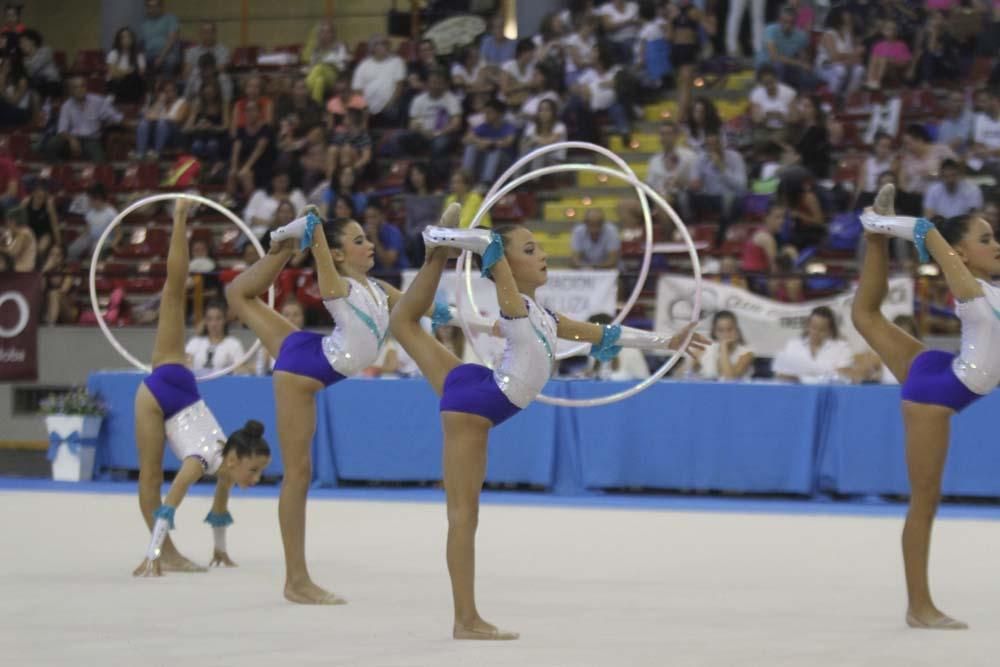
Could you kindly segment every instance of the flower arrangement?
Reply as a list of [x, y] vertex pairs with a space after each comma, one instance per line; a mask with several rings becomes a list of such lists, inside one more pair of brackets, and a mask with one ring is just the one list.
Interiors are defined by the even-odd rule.
[[99, 395], [92, 394], [83, 387], [78, 387], [67, 392], [55, 393], [51, 394], [41, 401], [39, 405], [41, 413], [48, 415], [58, 414], [63, 415], [75, 415], [103, 417], [107, 412], [107, 406], [101, 399]]

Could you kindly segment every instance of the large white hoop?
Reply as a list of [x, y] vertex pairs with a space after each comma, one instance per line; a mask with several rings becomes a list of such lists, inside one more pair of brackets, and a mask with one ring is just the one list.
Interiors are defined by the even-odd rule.
[[[481, 220], [494, 204], [487, 204], [519, 170], [541, 156], [554, 152], [575, 149], [587, 150], [598, 154], [610, 160], [624, 172], [634, 177], [636, 176], [630, 166], [617, 154], [602, 146], [586, 142], [574, 141], [566, 141], [540, 147], [523, 156], [501, 175], [484, 197], [484, 204], [471, 223], [470, 228], [478, 226]], [[640, 188], [636, 188], [636, 193], [639, 199], [645, 227], [646, 242], [639, 274], [632, 292], [613, 320], [613, 324], [620, 324], [631, 310], [641, 294], [650, 267], [653, 248], [653, 237], [652, 218], [645, 192]], [[461, 285], [463, 264], [465, 273], [465, 295], [469, 300], [470, 306], [474, 312], [478, 311], [471, 280], [471, 254], [463, 253], [456, 264], [456, 273]], [[588, 344], [579, 344], [556, 354], [557, 359], [563, 359], [578, 355], [588, 348]], [[461, 308], [462, 289], [458, 288], [456, 308]]]
[[[669, 216], [681, 233], [687, 247], [694, 274], [695, 284], [693, 307], [690, 322], [698, 322], [701, 314], [701, 269], [696, 247], [685, 225], [669, 204], [653, 189], [633, 175], [598, 165], [569, 163], [544, 167], [520, 176], [496, 192], [484, 202], [470, 226], [474, 228], [493, 205], [512, 190], [533, 179], [550, 174], [575, 171], [588, 171], [620, 179], [641, 190], [662, 210]], [[537, 400], [548, 404], [566, 407], [591, 407], [605, 405], [626, 399], [642, 391], [661, 378], [681, 359], [687, 346], [695, 333], [693, 328], [682, 344], [670, 356], [658, 370], [648, 378], [625, 390], [607, 396], [590, 399], [566, 399], [539, 394]], [[458, 307], [459, 319], [466, 337], [476, 354], [483, 360], [466, 321]], [[467, 276], [471, 267], [467, 266]]]
[[[211, 208], [224, 215], [240, 229], [247, 237], [260, 256], [264, 257], [264, 250], [250, 228], [241, 219], [228, 209], [214, 201], [199, 195], [179, 192], [153, 195], [139, 200], [122, 210], [106, 228], [97, 242], [92, 257], [89, 275], [89, 283], [91, 303], [99, 326], [107, 339], [120, 355], [139, 370], [151, 372], [151, 366], [140, 361], [124, 348], [113, 334], [101, 313], [97, 296], [96, 283], [97, 267], [101, 250], [109, 235], [131, 212], [148, 205], [161, 201], [172, 201], [178, 199], [185, 199]], [[242, 358], [229, 367], [215, 370], [211, 373], [196, 377], [197, 381], [211, 380], [226, 375], [247, 362], [256, 354], [262, 343], [257, 339]], [[268, 291], [268, 305], [273, 308], [275, 291], [273, 284]]]

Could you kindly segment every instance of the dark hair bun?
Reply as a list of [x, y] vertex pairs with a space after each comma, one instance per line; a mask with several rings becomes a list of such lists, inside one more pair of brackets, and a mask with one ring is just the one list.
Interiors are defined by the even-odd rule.
[[242, 429], [243, 434], [248, 438], [257, 439], [261, 438], [265, 430], [264, 424], [256, 420], [248, 420], [245, 424]]

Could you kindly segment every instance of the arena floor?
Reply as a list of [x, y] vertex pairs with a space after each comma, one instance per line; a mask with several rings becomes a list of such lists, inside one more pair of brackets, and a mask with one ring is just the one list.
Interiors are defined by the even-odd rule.
[[[516, 643], [456, 642], [450, 639], [450, 599], [443, 555], [445, 521], [440, 493], [433, 491], [319, 491], [310, 502], [308, 551], [315, 580], [350, 599], [345, 607], [301, 607], [281, 599], [282, 563], [273, 488], [235, 494], [232, 509], [237, 521], [227, 541], [239, 568], [151, 580], [131, 578], [148, 540], [130, 484], [63, 485], [0, 480], [4, 535], [0, 543], [0, 657], [8, 666], [214, 665], [491, 666], [663, 666], [835, 666], [996, 665], [1000, 625], [1000, 587], [995, 554], [1000, 553], [1000, 510], [972, 508], [946, 509], [934, 535], [933, 582], [942, 608], [973, 626], [967, 633], [906, 630], [898, 540], [902, 508], [894, 505], [858, 506], [812, 503], [669, 498], [569, 500], [508, 493], [488, 494], [479, 525], [479, 600], [484, 617], [523, 635]], [[210, 531], [201, 521], [209, 506], [208, 487], [200, 487], [177, 512], [177, 543], [189, 556], [206, 563], [211, 547]]]

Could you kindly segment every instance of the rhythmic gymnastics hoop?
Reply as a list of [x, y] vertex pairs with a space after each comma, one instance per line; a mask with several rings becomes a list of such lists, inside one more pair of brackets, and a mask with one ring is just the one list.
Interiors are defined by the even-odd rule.
[[[99, 327], [113, 348], [127, 361], [138, 369], [149, 373], [153, 367], [140, 361], [124, 348], [111, 331], [100, 311], [96, 287], [96, 274], [101, 249], [111, 233], [129, 214], [137, 209], [156, 202], [184, 199], [207, 206], [224, 215], [243, 232], [262, 258], [265, 253], [256, 237], [245, 222], [228, 209], [214, 201], [199, 195], [178, 192], [153, 195], [136, 201], [117, 215], [104, 231], [98, 240], [93, 253], [89, 275], [90, 299]], [[242, 358], [230, 366], [196, 378], [199, 382], [224, 376], [246, 363], [255, 355], [261, 344], [258, 338]], [[268, 291], [268, 306], [273, 308], [275, 291], [273, 284]]]
[[[496, 202], [513, 190], [528, 181], [550, 174], [577, 171], [584, 171], [602, 174], [622, 180], [645, 193], [662, 210], [670, 217], [680, 231], [688, 248], [688, 253], [694, 271], [695, 285], [691, 323], [698, 322], [701, 312], [701, 269], [695, 245], [686, 227], [672, 208], [656, 191], [633, 175], [598, 165], [569, 163], [549, 166], [532, 171], [504, 186], [482, 205], [469, 227], [474, 228]], [[602, 397], [590, 399], [567, 399], [538, 394], [537, 400], [548, 404], [566, 407], [592, 407], [610, 404], [630, 397], [642, 391], [661, 378], [674, 367], [681, 358], [695, 333], [693, 328], [681, 344], [654, 374], [628, 389]], [[459, 318], [467, 339], [478, 356], [483, 359], [459, 308]], [[472, 268], [467, 265], [466, 274]]]
[[[540, 147], [522, 157], [503, 173], [484, 197], [484, 204], [526, 165], [530, 164], [533, 160], [549, 153], [571, 149], [587, 150], [598, 154], [610, 160], [624, 172], [634, 177], [635, 173], [627, 163], [619, 156], [605, 147], [587, 142], [569, 141]], [[645, 226], [646, 240], [640, 272], [633, 291], [612, 322], [612, 324], [620, 324], [631, 310], [641, 294], [650, 267], [653, 247], [653, 235], [652, 220], [647, 198], [642, 189], [636, 188], [636, 193], [639, 198]], [[471, 254], [464, 254], [466, 294], [473, 312], [478, 311], [471, 279]], [[587, 349], [588, 344], [582, 343], [556, 354], [556, 358], [560, 360], [581, 354]], [[456, 273], [461, 281], [461, 267], [464, 259], [460, 257], [456, 265]], [[460, 307], [461, 290], [457, 290], [456, 308]], [[480, 219], [478, 216], [472, 227], [476, 227]], [[492, 209], [493, 203], [486, 210]]]

